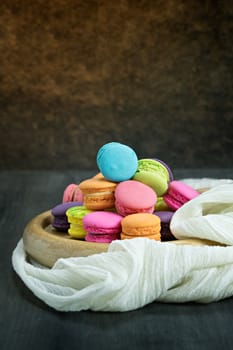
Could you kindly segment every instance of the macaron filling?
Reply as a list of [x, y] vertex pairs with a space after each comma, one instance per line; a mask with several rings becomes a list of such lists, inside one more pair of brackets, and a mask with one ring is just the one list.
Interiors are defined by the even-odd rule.
[[63, 231], [67, 231], [69, 229], [70, 225], [65, 217], [59, 216], [61, 217], [54, 217], [54, 219], [52, 225], [55, 229]]
[[86, 233], [86, 232], [82, 224], [80, 222], [79, 226], [78, 224], [70, 224], [70, 229], [69, 227], [68, 233], [73, 237], [80, 239], [85, 239]]
[[115, 206], [117, 210], [120, 214], [124, 216], [136, 213], [153, 213], [154, 209], [154, 205], [151, 206], [147, 208], [132, 208], [126, 207], [123, 205], [116, 199], [115, 202]]
[[89, 242], [104, 243], [111, 243], [113, 240], [120, 239], [120, 235], [119, 233], [105, 234], [101, 234], [87, 233], [85, 237], [85, 240]]
[[[115, 228], [117, 227], [107, 228], [109, 229], [99, 227], [91, 226], [87, 226], [89, 225], [85, 224], [85, 230], [89, 233], [94, 234], [112, 234], [119, 233], [121, 229], [121, 225], [118, 226], [120, 227]], [[107, 230], [107, 233], [106, 232]]]
[[113, 207], [115, 201], [114, 192], [109, 192], [89, 193], [84, 195], [84, 204], [86, 207], [94, 210], [95, 209], [108, 209]]

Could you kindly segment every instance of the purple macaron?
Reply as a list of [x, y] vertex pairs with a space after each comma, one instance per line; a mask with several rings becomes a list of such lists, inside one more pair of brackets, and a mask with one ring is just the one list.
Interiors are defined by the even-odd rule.
[[172, 234], [170, 230], [170, 222], [174, 213], [175, 212], [167, 211], [157, 211], [153, 213], [160, 218], [161, 222], [161, 241], [167, 241], [176, 240], [176, 239]]
[[81, 206], [82, 204], [82, 202], [67, 202], [58, 205], [53, 208], [51, 212], [52, 212], [53, 218], [52, 226], [59, 231], [68, 231], [70, 225], [67, 218], [66, 213], [67, 210], [72, 207], [77, 206]]

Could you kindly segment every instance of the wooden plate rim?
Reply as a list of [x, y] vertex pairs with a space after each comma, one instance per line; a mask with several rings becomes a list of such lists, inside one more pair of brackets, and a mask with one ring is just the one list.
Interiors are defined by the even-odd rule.
[[[50, 209], [32, 218], [25, 227], [23, 234], [23, 242], [25, 251], [28, 257], [40, 264], [51, 268], [59, 258], [77, 257], [83, 257], [108, 251], [109, 244], [88, 242], [72, 238], [69, 234], [56, 231], [52, 226], [53, 217]], [[171, 243], [183, 245], [220, 245], [219, 243], [207, 240], [195, 238], [189, 238], [191, 239], [169, 241], [165, 243]]]

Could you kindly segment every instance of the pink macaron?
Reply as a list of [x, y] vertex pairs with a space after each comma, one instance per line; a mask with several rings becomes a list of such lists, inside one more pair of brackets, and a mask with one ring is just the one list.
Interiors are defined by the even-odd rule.
[[170, 182], [169, 187], [167, 192], [163, 197], [163, 198], [166, 203], [172, 210], [176, 210], [178, 209], [187, 202], [196, 197], [200, 194], [200, 193], [188, 185], [179, 181], [174, 181]]
[[72, 184], [74, 183], [70, 184], [65, 188], [63, 195], [62, 203], [70, 202], [72, 201], [83, 202], [83, 194], [81, 190], [77, 184]]
[[157, 199], [157, 195], [152, 188], [145, 184], [141, 182], [134, 180], [129, 180], [121, 182], [117, 186], [115, 192], [115, 206], [117, 211], [120, 215], [124, 216], [136, 213], [153, 213], [155, 204]]
[[87, 233], [85, 239], [85, 240], [89, 242], [108, 243], [112, 242], [113, 240], [120, 239], [121, 227], [122, 216], [114, 212], [102, 211], [96, 211], [86, 215], [83, 219], [83, 224], [84, 228]]

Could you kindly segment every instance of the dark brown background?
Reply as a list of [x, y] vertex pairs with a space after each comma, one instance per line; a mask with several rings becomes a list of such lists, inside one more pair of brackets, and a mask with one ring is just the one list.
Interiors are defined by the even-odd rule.
[[96, 166], [95, 157], [99, 147], [107, 141], [120, 141], [133, 147], [140, 158], [152, 156], [165, 160], [172, 167], [232, 167], [233, 153], [233, 2], [228, 0], [217, 1], [181, 0], [152, 1], [148, 0], [101, 0], [45, 0], [2, 0], [0, 4], [0, 81], [0, 168], [12, 169], [17, 168], [21, 169], [58, 168], [62, 169], [77, 168], [90, 169]]

